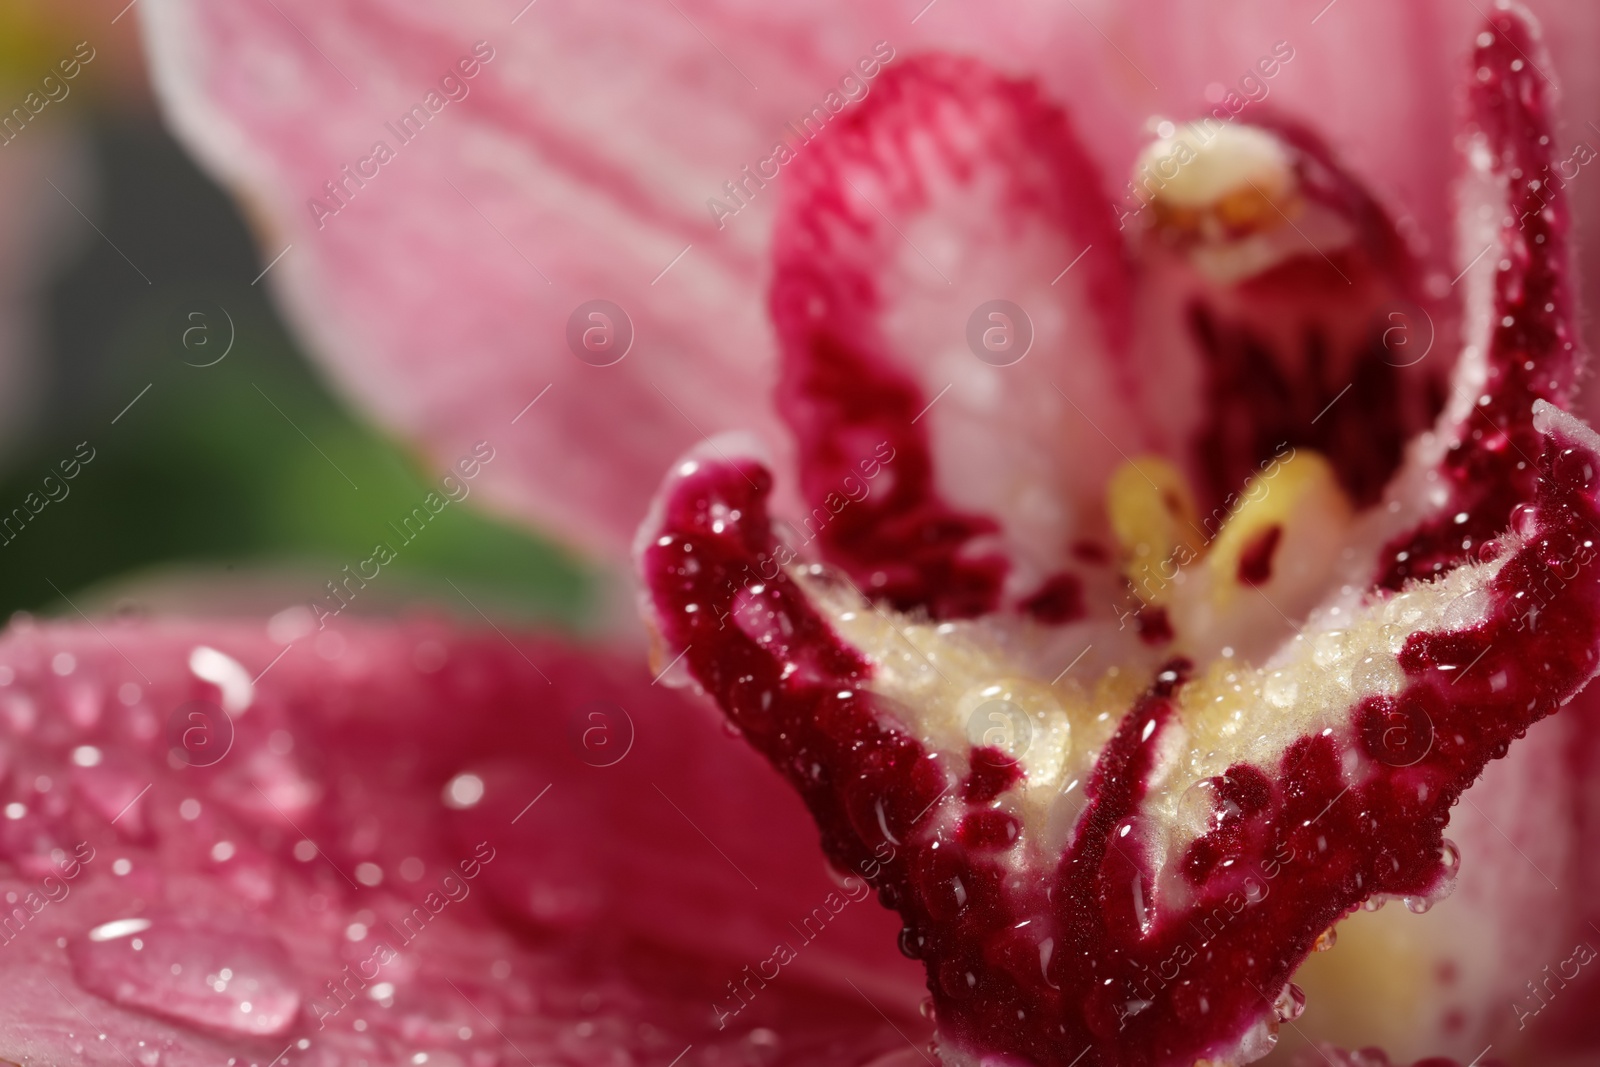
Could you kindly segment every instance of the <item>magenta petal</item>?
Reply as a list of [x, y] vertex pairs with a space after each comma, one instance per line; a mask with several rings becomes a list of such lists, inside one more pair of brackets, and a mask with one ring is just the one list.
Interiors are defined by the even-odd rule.
[[1446, 413], [1443, 448], [1436, 448], [1437, 476], [1445, 491], [1416, 526], [1385, 546], [1380, 583], [1396, 589], [1408, 578], [1432, 576], [1472, 556], [1474, 547], [1495, 536], [1508, 523], [1513, 508], [1531, 498], [1538, 441], [1532, 414], [1534, 400], [1570, 403], [1580, 362], [1569, 240], [1570, 214], [1562, 188], [1549, 180], [1557, 152], [1551, 139], [1553, 92], [1538, 65], [1550, 63], [1534, 28], [1522, 17], [1503, 11], [1492, 18], [1476, 49], [1470, 95], [1472, 120], [1467, 151], [1477, 185], [1465, 208], [1472, 235], [1494, 251], [1466, 280], [1465, 351]]
[[[181, 1065], [284, 1058], [290, 1064], [442, 1062], [480, 1067], [515, 1060], [608, 1063], [620, 1052], [666, 1064], [692, 1043], [700, 1055], [733, 1063], [858, 1063], [904, 1043], [875, 1007], [914, 1032], [915, 972], [894, 956], [884, 916], [861, 902], [866, 886], [827, 874], [802, 811], [761, 763], [705, 716], [633, 668], [542, 638], [458, 634], [429, 623], [334, 627], [282, 650], [258, 623], [121, 623], [13, 628], [0, 641], [0, 874], [9, 909], [0, 933], [0, 1058], [16, 1062]], [[772, 970], [777, 944], [793, 956]]]

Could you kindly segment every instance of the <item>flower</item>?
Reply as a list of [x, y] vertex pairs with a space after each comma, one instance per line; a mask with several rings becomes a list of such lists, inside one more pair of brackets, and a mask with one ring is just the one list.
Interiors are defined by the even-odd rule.
[[[1569, 401], [1575, 342], [1564, 198], [1521, 183], [1553, 155], [1547, 61], [1521, 13], [1417, 12], [1401, 35], [1351, 0], [1305, 24], [1364, 42], [1358, 77], [1407, 89], [1319, 99], [1280, 76], [1321, 53], [1270, 33], [1242, 61], [1242, 117], [1151, 129], [1153, 179], [1117, 212], [1095, 178], [1102, 157], [1133, 159], [1149, 96], [1137, 83], [1196, 61], [1172, 27], [1129, 54], [1140, 27], [1099, 6], [994, 16], [853, 12], [841, 20], [675, 4], [614, 19], [560, 6], [423, 11], [388, 5], [143, 3], [140, 11], [174, 125], [266, 226], [272, 283], [350, 392], [451, 460], [502, 417], [521, 436], [486, 475], [500, 504], [616, 558], [672, 455], [701, 440], [646, 516], [638, 556], [662, 673], [546, 638], [456, 634], [428, 622], [203, 621], [14, 627], [0, 648], [10, 793], [0, 828], [25, 912], [0, 968], [25, 994], [0, 1007], [6, 1058], [267, 1062], [920, 1060], [919, 970], [894, 954], [894, 922], [861, 904], [870, 885], [911, 920], [900, 943], [930, 966], [941, 1054], [1112, 1063], [1264, 1052], [1272, 1016], [1298, 1012], [1288, 976], [1333, 922], [1372, 891], [1432, 900], [1452, 874], [1439, 816], [1501, 746], [1578, 689], [1592, 670], [1591, 432], [1548, 401]], [[1463, 843], [1458, 893], [1427, 915], [1480, 919], [1481, 951], [1437, 938], [1383, 960], [1357, 948], [1359, 982], [1383, 979], [1386, 963], [1456, 966], [1411, 989], [1394, 1052], [1516, 1053], [1522, 938], [1553, 968], [1523, 1050], [1580, 1049], [1584, 978], [1575, 890], [1549, 895], [1516, 861], [1474, 865], [1496, 841], [1489, 819]], [[1473, 790], [1533, 866], [1590, 885], [1567, 857], [1595, 813], [1580, 778], [1594, 741], [1569, 712], [1541, 723]], [[1521, 204], [1516, 227], [1481, 218], [1492, 253], [1431, 285], [1447, 230], [1448, 92], [1415, 74], [1471, 46], [1477, 193]], [[1364, 423], [1279, 360], [1286, 317], [1318, 326], [1328, 365], [1368, 383], [1353, 398], [1404, 397]], [[831, 882], [793, 797], [711, 718], [662, 687], [695, 680], [794, 785], [822, 824]], [[1488, 381], [1446, 378], [1438, 359], [1403, 367], [1430, 316], [1437, 345], [1473, 340]], [[776, 559], [768, 507], [814, 539], [829, 569]], [[582, 331], [621, 328], [638, 349], [601, 368]], [[1195, 337], [1230, 374], [1193, 405]], [[919, 359], [950, 348], [964, 380], [942, 395]], [[1049, 675], [1102, 639], [1065, 673], [1111, 680], [1073, 697]], [[1129, 966], [1095, 990], [1069, 962], [1112, 967], [1108, 946]], [[1276, 369], [1281, 410], [1237, 399]], [[1072, 409], [1107, 438], [1051, 436]], [[1198, 922], [1196, 959], [1183, 959], [1174, 915]], [[775, 346], [758, 292], [770, 256]], [[1441, 431], [1398, 453], [1445, 402]], [[1063, 882], [1045, 868], [1054, 848], [1073, 857]], [[1496, 428], [1449, 447], [1474, 415]], [[706, 437], [747, 424], [763, 442]], [[1033, 347], [1008, 365], [1019, 326]]]
[[[778, 466], [737, 436], [708, 439], [674, 467], [635, 545], [645, 608], [661, 647], [807, 801], [834, 864], [863, 871], [902, 920], [901, 951], [925, 964], [946, 1062], [1244, 1063], [1265, 1055], [1306, 1004], [1290, 976], [1351, 912], [1395, 898], [1422, 912], [1453, 888], [1462, 853], [1441, 834], [1458, 797], [1512, 740], [1577, 694], [1597, 670], [1584, 565], [1593, 558], [1597, 436], [1568, 413], [1579, 358], [1544, 56], [1527, 16], [1503, 6], [1475, 38], [1468, 80], [1466, 232], [1494, 256], [1461, 298], [1460, 359], [1449, 378], [1421, 366], [1439, 331], [1408, 337], [1463, 278], [1427, 277], [1377, 202], [1307, 127], [1272, 116], [1241, 124], [1230, 106], [1181, 126], [1163, 119], [1135, 171], [1131, 268], [1068, 118], [1036, 89], [964, 57], [905, 60], [838, 130], [791, 167], [775, 237], [771, 308], [785, 362], [778, 403], [797, 440], [801, 519], [769, 505]], [[1548, 1005], [1535, 975], [1513, 1013], [1519, 1030]], [[1441, 1012], [1447, 1039], [1496, 1021]], [[1556, 981], [1577, 980], [1592, 947], [1580, 939]], [[1081, 261], [1073, 293], [1050, 292]], [[1277, 47], [1262, 79], [1294, 57]], [[1448, 988], [1454, 967], [1426, 979]]]

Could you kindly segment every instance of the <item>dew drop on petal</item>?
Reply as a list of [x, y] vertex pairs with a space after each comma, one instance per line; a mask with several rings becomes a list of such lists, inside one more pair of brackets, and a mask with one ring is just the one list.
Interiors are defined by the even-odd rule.
[[1536, 505], [1529, 503], [1521, 503], [1511, 510], [1509, 523], [1510, 529], [1517, 535], [1524, 538], [1530, 538], [1537, 532], [1538, 524], [1538, 509]]
[[174, 921], [133, 918], [108, 922], [69, 942], [68, 955], [76, 982], [84, 989], [121, 1006], [179, 1022], [230, 1034], [275, 1037], [288, 1031], [299, 1013], [301, 1000], [296, 973], [283, 946], [276, 939], [251, 932], [184, 926]]
[[473, 807], [481, 801], [485, 792], [485, 785], [482, 777], [472, 773], [461, 773], [452, 778], [443, 791], [443, 802], [447, 807], [458, 810], [463, 810]]
[[1305, 1009], [1306, 997], [1302, 989], [1292, 982], [1286, 985], [1274, 1002], [1274, 1014], [1279, 1021], [1293, 1021], [1301, 1016]]

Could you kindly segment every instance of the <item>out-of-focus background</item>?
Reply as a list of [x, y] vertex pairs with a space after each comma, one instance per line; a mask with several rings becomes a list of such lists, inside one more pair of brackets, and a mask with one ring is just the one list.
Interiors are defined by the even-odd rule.
[[[368, 556], [389, 522], [409, 512], [438, 479], [397, 443], [365, 424], [324, 385], [274, 311], [248, 221], [165, 132], [143, 69], [136, 14], [126, 0], [0, 0], [0, 204], [0, 618], [20, 610], [62, 615], [83, 606], [168, 606], [218, 610], [282, 607], [286, 588], [305, 585], [304, 600], [315, 600], [326, 578]], [[425, 600], [468, 616], [480, 607], [508, 617], [579, 619], [591, 585], [569, 557], [479, 510], [471, 498], [450, 506], [390, 568], [395, 576], [354, 611]], [[64, 78], [59, 63], [92, 35], [76, 77]]]

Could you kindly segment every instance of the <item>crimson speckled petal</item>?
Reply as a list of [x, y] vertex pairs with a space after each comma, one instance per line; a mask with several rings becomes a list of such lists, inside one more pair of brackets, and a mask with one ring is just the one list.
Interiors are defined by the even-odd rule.
[[[962, 1062], [1001, 1052], [1037, 1064], [1068, 1064], [1090, 1050], [1096, 1063], [1186, 1063], [1201, 1058], [1252, 1059], [1269, 1050], [1277, 1019], [1294, 1017], [1287, 981], [1324, 930], [1370, 897], [1431, 897], [1447, 889], [1460, 855], [1441, 835], [1453, 801], [1514, 738], [1577, 693], [1600, 664], [1600, 578], [1574, 561], [1593, 557], [1600, 482], [1600, 437], [1545, 404], [1537, 517], [1500, 557], [1447, 584], [1409, 592], [1424, 619], [1394, 659], [1404, 680], [1365, 691], [1321, 678], [1329, 663], [1300, 641], [1283, 651], [1247, 714], [1265, 729], [1278, 705], [1272, 687], [1304, 687], [1295, 718], [1317, 728], [1276, 746], [1270, 762], [1246, 746], [1209, 776], [1174, 771], [1174, 755], [1198, 733], [1205, 707], [1175, 701], [1194, 665], [1177, 659], [1161, 670], [1098, 753], [1065, 850], [1052, 850], [1048, 820], [1026, 820], [1022, 767], [991, 748], [952, 746], [941, 724], [873, 689], [873, 656], [845, 642], [815, 604], [825, 573], [750, 582], [746, 576], [776, 545], [765, 509], [771, 475], [759, 463], [704, 453], [679, 465], [641, 542], [641, 569], [668, 654], [682, 654], [692, 678], [807, 799], [833, 863], [866, 875], [906, 922], [901, 948], [926, 963], [945, 1055]], [[1407, 610], [1380, 597], [1347, 626], [1367, 640], [1339, 654], [1364, 663], [1388, 654], [1386, 633]], [[1554, 581], [1541, 624], [1527, 625], [1526, 597]], [[1203, 805], [1198, 836], [1173, 827], [1193, 796]], [[1463, 597], [1483, 602], [1467, 625], [1451, 625]], [[1292, 870], [1292, 889], [1272, 884]]]

